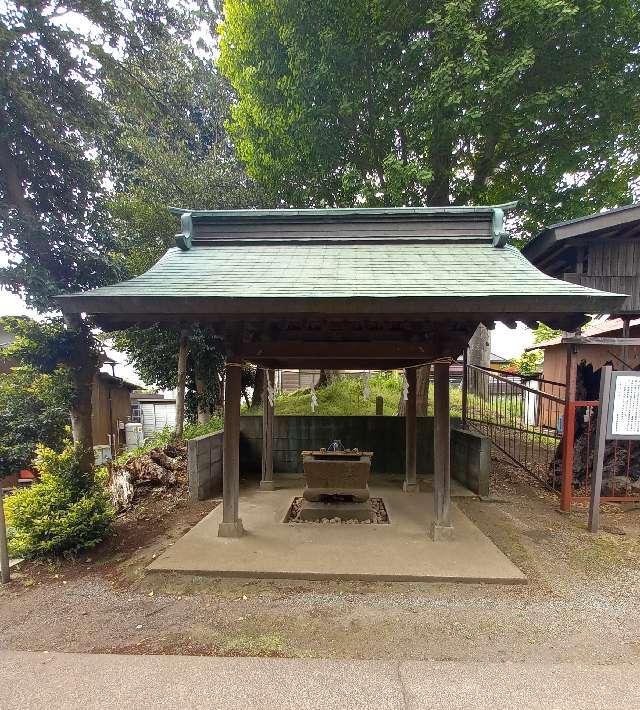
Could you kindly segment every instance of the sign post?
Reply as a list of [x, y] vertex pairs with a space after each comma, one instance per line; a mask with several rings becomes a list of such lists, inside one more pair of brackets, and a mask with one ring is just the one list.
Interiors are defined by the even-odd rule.
[[606, 366], [602, 368], [596, 444], [594, 458], [588, 527], [591, 532], [599, 532], [599, 513], [605, 450], [607, 440], [640, 440], [640, 373], [636, 371], [622, 371], [612, 372], [612, 366]]

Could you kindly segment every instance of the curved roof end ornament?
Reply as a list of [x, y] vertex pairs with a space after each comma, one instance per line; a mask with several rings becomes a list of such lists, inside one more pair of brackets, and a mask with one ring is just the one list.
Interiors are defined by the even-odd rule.
[[193, 227], [192, 216], [190, 212], [181, 213], [181, 224], [182, 232], [176, 236], [175, 241], [176, 245], [183, 251], [188, 251], [192, 245], [192, 237]]

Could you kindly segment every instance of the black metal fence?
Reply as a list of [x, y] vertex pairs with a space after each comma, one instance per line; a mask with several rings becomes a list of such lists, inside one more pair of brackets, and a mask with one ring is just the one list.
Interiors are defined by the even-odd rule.
[[466, 394], [463, 398], [463, 422], [491, 439], [492, 443], [512, 461], [549, 488], [555, 489], [562, 477], [558, 474], [561, 468], [560, 447], [564, 417], [564, 384], [541, 379], [527, 379], [498, 370], [466, 364]]

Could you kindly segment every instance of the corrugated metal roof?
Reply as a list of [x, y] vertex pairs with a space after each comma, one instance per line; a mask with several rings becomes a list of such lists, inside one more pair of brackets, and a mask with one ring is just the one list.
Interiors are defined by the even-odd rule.
[[198, 246], [186, 251], [172, 248], [146, 273], [132, 280], [80, 294], [83, 298], [119, 296], [161, 297], [280, 298], [316, 299], [321, 298], [439, 298], [571, 296], [587, 298], [612, 295], [554, 279], [545, 275], [530, 264], [517, 249], [508, 246], [500, 250], [485, 244], [462, 243], [455, 245], [425, 242], [413, 244], [282, 244], [245, 246], [241, 245]]

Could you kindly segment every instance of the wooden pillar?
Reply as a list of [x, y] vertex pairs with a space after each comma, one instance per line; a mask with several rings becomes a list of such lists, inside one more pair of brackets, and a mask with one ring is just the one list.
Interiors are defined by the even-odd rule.
[[384, 410], [384, 401], [382, 396], [377, 396], [375, 400], [375, 412], [376, 416], [383, 416]]
[[186, 380], [187, 360], [189, 345], [189, 330], [183, 329], [180, 334], [179, 347], [177, 381], [176, 404], [176, 426], [175, 433], [178, 438], [183, 437], [185, 412], [185, 396]]
[[405, 480], [403, 486], [403, 491], [413, 493], [417, 492], [416, 466], [416, 404], [417, 400], [416, 389], [417, 374], [415, 368], [406, 368], [405, 373], [408, 390], [405, 413], [405, 442], [406, 446], [405, 463]]
[[449, 363], [436, 363], [434, 367], [434, 491], [434, 521], [432, 525], [431, 534], [434, 540], [451, 539], [453, 532], [450, 511], [450, 414], [449, 391]]
[[468, 350], [465, 346], [463, 353], [463, 361], [462, 365], [463, 369], [462, 374], [462, 427], [467, 430], [468, 426], [468, 392], [469, 388], [468, 369]]
[[223, 446], [223, 520], [219, 525], [218, 536], [223, 537], [240, 537], [243, 533], [242, 520], [238, 517], [239, 495], [239, 456], [240, 432], [241, 367], [237, 358], [230, 357], [225, 369], [224, 425]]
[[[630, 316], [625, 315], [622, 316], [623, 324], [622, 333], [622, 337], [626, 339], [630, 337]], [[622, 348], [622, 359], [625, 369], [632, 369], [629, 364], [629, 349], [626, 343]]]
[[263, 379], [262, 405], [263, 409], [262, 432], [262, 475], [260, 485], [260, 490], [274, 491], [275, 487], [273, 479], [273, 428], [274, 408], [269, 397], [269, 387], [274, 393], [275, 385], [275, 371], [272, 369], [267, 370]]

